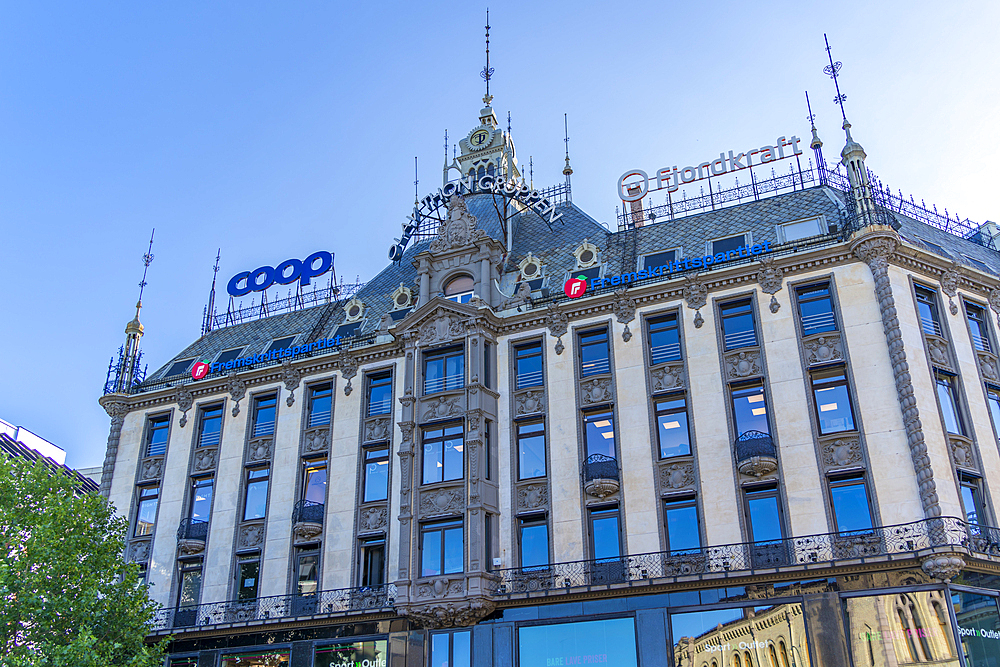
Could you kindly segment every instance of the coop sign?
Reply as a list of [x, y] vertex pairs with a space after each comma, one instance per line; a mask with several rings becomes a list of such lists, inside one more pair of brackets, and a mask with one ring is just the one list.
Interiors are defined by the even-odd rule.
[[554, 204], [537, 190], [533, 189], [521, 180], [514, 179], [508, 180], [499, 179], [487, 174], [477, 179], [471, 175], [449, 183], [416, 203], [413, 212], [402, 226], [402, 236], [389, 248], [388, 257], [391, 261], [399, 261], [411, 237], [418, 229], [425, 216], [437, 215], [442, 206], [446, 206], [451, 196], [482, 193], [499, 195], [516, 199], [528, 208], [533, 210], [550, 224], [561, 218], [563, 213], [558, 212]]
[[757, 165], [789, 158], [802, 154], [799, 144], [802, 140], [794, 135], [787, 141], [785, 135], [777, 138], [775, 145], [766, 145], [743, 152], [720, 152], [718, 159], [711, 160], [679, 169], [676, 165], [656, 170], [651, 178], [643, 169], [631, 169], [622, 174], [618, 182], [619, 197], [626, 202], [639, 201], [649, 192], [664, 189], [670, 192], [676, 191], [681, 185], [750, 168]]
[[289, 259], [274, 267], [262, 266], [253, 271], [244, 271], [237, 274], [230, 279], [227, 288], [229, 294], [234, 297], [241, 297], [251, 292], [265, 291], [275, 283], [285, 285], [298, 281], [302, 287], [311, 283], [311, 279], [324, 274], [331, 270], [333, 266], [334, 255], [327, 251], [317, 251], [303, 260]]

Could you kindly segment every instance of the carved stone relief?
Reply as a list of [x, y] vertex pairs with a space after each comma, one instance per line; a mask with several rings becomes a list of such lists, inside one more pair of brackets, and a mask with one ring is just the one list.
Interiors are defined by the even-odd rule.
[[325, 427], [318, 430], [311, 431], [306, 434], [304, 444], [304, 449], [305, 453], [309, 453], [326, 452], [329, 445], [329, 430]]
[[762, 374], [762, 370], [760, 362], [760, 352], [755, 350], [730, 353], [725, 356], [725, 361], [728, 371], [729, 378], [743, 378]]
[[455, 248], [465, 247], [487, 236], [485, 232], [477, 228], [477, 218], [468, 211], [464, 197], [452, 194], [448, 202], [448, 211], [446, 219], [440, 223], [437, 236], [428, 248], [431, 253], [440, 253]]
[[551, 335], [557, 337], [557, 341], [555, 348], [557, 355], [561, 354], [564, 348], [561, 337], [567, 333], [568, 327], [568, 316], [558, 308], [560, 307], [553, 303], [548, 306], [546, 318], [546, 324]]
[[826, 363], [843, 359], [843, 344], [841, 336], [836, 334], [831, 334], [805, 340], [803, 344], [806, 352], [807, 362], [809, 365]]
[[431, 629], [458, 627], [465, 627], [476, 623], [493, 612], [495, 604], [490, 598], [482, 597], [478, 597], [454, 603], [442, 602], [435, 600], [422, 604], [417, 604], [399, 607], [400, 614], [411, 618], [423, 627]]
[[386, 528], [388, 514], [387, 509], [383, 506], [378, 507], [370, 507], [361, 510], [359, 521], [360, 530], [364, 533], [375, 531]]
[[700, 313], [700, 308], [706, 305], [708, 291], [706, 286], [701, 283], [697, 275], [688, 275], [683, 288], [683, 297], [687, 303], [688, 307], [696, 311], [694, 322], [696, 328], [700, 328], [704, 321]]
[[365, 424], [364, 433], [364, 441], [367, 442], [387, 440], [390, 434], [390, 420], [387, 418], [376, 418], [368, 420]]
[[293, 528], [293, 536], [295, 544], [303, 544], [317, 541], [320, 537], [322, 533], [322, 525], [318, 523], [306, 522], [297, 522]]
[[693, 464], [672, 464], [660, 466], [660, 484], [662, 490], [675, 490], [693, 486], [695, 481]]
[[606, 402], [612, 400], [611, 381], [609, 378], [596, 378], [591, 380], [584, 381], [580, 382], [581, 400], [584, 405]]
[[425, 403], [422, 421], [447, 418], [461, 414], [462, 410], [460, 403], [463, 399], [459, 396], [442, 396], [435, 399], [431, 399]]
[[176, 397], [176, 401], [180, 410], [182, 411], [182, 415], [179, 421], [179, 426], [183, 429], [186, 425], [187, 421], [187, 413], [192, 407], [194, 398], [192, 393], [185, 387], [181, 387], [178, 391]]
[[860, 441], [857, 437], [847, 437], [824, 442], [822, 445], [823, 459], [826, 466], [841, 467], [857, 463], [862, 460]]
[[531, 286], [526, 282], [521, 282], [518, 286], [517, 290], [510, 296], [505, 298], [500, 307], [500, 310], [505, 310], [511, 308], [517, 308], [520, 313], [521, 306], [528, 304], [532, 304], [531, 291]]
[[654, 369], [650, 371], [650, 376], [652, 380], [653, 391], [657, 392], [684, 387], [683, 365], [678, 364]]
[[286, 406], [291, 407], [294, 402], [294, 391], [300, 385], [301, 377], [301, 372], [296, 368], [292, 367], [291, 360], [287, 359], [282, 361], [281, 377], [286, 390], [290, 392], [286, 400]]
[[454, 579], [438, 578], [431, 581], [420, 583], [417, 587], [417, 598], [436, 598], [444, 596], [463, 596], [466, 592], [464, 579]]
[[132, 542], [129, 547], [129, 555], [128, 560], [131, 562], [145, 562], [149, 559], [150, 551], [150, 540], [144, 540], [142, 541]]
[[954, 266], [945, 272], [940, 276], [940, 283], [942, 288], [942, 292], [949, 297], [949, 311], [953, 316], [958, 314], [958, 308], [953, 299], [957, 294], [957, 290], [961, 280], [961, 276]]
[[776, 313], [780, 308], [780, 304], [774, 295], [782, 289], [783, 270], [775, 266], [773, 257], [765, 256], [760, 259], [761, 267], [757, 274], [757, 279], [763, 292], [771, 295], [769, 308], [772, 313]]
[[194, 471], [201, 472], [213, 470], [216, 467], [218, 452], [217, 448], [213, 447], [211, 448], [205, 448], [197, 450], [194, 456], [193, 465]]
[[121, 430], [125, 417], [130, 409], [128, 402], [112, 397], [106, 396], [99, 400], [111, 419], [111, 423], [106, 448], [106, 455], [103, 463], [99, 494], [107, 499], [110, 493], [112, 479], [120, 440]]
[[634, 320], [636, 312], [636, 304], [635, 300], [627, 296], [625, 289], [620, 289], [615, 291], [614, 313], [618, 322], [626, 325], [622, 335], [624, 342], [628, 342], [632, 336], [628, 324]]
[[532, 510], [546, 507], [548, 504], [548, 489], [547, 484], [543, 482], [528, 484], [521, 486], [517, 489], [517, 511]]
[[545, 399], [544, 390], [528, 390], [515, 395], [514, 399], [515, 409], [515, 416], [529, 415], [538, 413], [544, 411], [545, 405]]
[[956, 466], [967, 468], [977, 468], [973, 446], [971, 442], [961, 438], [949, 436], [949, 443], [953, 460]]
[[922, 563], [922, 568], [927, 574], [936, 579], [943, 581], [949, 581], [959, 574], [966, 566], [964, 559], [958, 555], [942, 555], [929, 558]]
[[237, 548], [240, 550], [253, 548], [261, 546], [263, 542], [264, 528], [264, 524], [248, 524], [240, 526], [238, 535]]
[[235, 403], [232, 412], [232, 416], [235, 417], [239, 415], [240, 411], [239, 403], [246, 393], [246, 383], [237, 376], [235, 372], [232, 372], [228, 375], [227, 388], [231, 396]]
[[347, 381], [344, 390], [345, 395], [349, 395], [353, 391], [352, 380], [357, 374], [359, 367], [359, 363], [348, 350], [342, 350], [338, 362], [338, 366], [342, 375]]
[[927, 351], [932, 364], [939, 367], [952, 368], [948, 343], [944, 341], [924, 335], [927, 347]]
[[979, 351], [977, 354], [978, 365], [984, 379], [995, 382], [1000, 382], [1000, 371], [998, 371], [997, 360], [991, 354]]
[[420, 511], [422, 515], [455, 514], [464, 511], [465, 501], [463, 489], [437, 489], [420, 493]]
[[419, 343], [423, 345], [432, 345], [443, 342], [448, 342], [465, 336], [466, 322], [453, 314], [445, 313], [443, 309], [437, 309], [434, 318], [422, 325], [419, 330]]
[[164, 462], [162, 458], [145, 459], [141, 465], [139, 479], [143, 481], [159, 479], [162, 474], [163, 466]]
[[273, 441], [270, 439], [261, 439], [250, 442], [247, 461], [252, 463], [257, 462], [270, 461], [273, 447]]

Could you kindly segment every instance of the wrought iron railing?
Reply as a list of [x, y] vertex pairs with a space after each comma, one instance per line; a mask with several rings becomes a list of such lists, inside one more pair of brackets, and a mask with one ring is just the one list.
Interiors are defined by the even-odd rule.
[[659, 552], [625, 556], [610, 560], [554, 563], [544, 567], [512, 568], [492, 572], [496, 579], [495, 596], [506, 596], [521, 593], [548, 592], [620, 583], [642, 585], [680, 577], [720, 574], [744, 576], [762, 570], [783, 567], [799, 567], [843, 561], [867, 562], [934, 549], [945, 548], [978, 556], [1000, 558], [1000, 528], [975, 525], [954, 517], [943, 517], [861, 531], [802, 536], [766, 542], [712, 546], [678, 552]]
[[312, 594], [263, 597], [251, 600], [237, 600], [163, 609], [156, 614], [151, 630], [155, 632], [174, 629], [193, 628], [223, 624], [263, 622], [289, 618], [355, 613], [391, 611], [395, 603], [396, 589], [394, 583], [378, 587], [365, 587], [322, 591]]
[[307, 500], [301, 500], [294, 504], [292, 515], [292, 524], [303, 522], [323, 524], [325, 504]]
[[754, 430], [741, 433], [734, 443], [735, 454], [737, 461], [742, 461], [754, 457], [767, 457], [776, 458], [776, 449], [772, 438], [769, 434]]
[[619, 473], [618, 464], [616, 459], [602, 454], [593, 454], [586, 459], [584, 463], [584, 481], [587, 482], [597, 479], [619, 480]]
[[180, 523], [177, 535], [177, 540], [197, 540], [206, 541], [208, 532], [208, 521], [201, 520], [190, 518], [184, 518]]

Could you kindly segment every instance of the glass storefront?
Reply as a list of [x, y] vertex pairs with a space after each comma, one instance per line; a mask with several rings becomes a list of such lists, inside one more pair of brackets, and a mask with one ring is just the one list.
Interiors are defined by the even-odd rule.
[[221, 667], [287, 667], [289, 660], [289, 653], [286, 649], [285, 651], [262, 651], [231, 655], [227, 655], [222, 657]]
[[673, 661], [674, 667], [809, 667], [810, 663], [802, 605], [797, 602], [773, 605], [688, 612], [670, 614]]
[[613, 619], [521, 627], [518, 631], [518, 645], [519, 667], [563, 667], [571, 665], [583, 665], [602, 664], [618, 667], [637, 667], [635, 620], [630, 617]]
[[952, 602], [958, 625], [958, 631], [967, 667], [1000, 667], [1000, 617], [998, 613], [996, 598], [974, 593], [955, 591], [952, 595]]
[[340, 643], [316, 648], [315, 655], [314, 667], [386, 667], [388, 663], [387, 640], [375, 640], [346, 643]]
[[953, 635], [944, 591], [914, 591], [902, 593], [849, 598], [843, 602], [848, 622], [848, 644], [856, 666], [889, 667], [912, 663], [933, 663], [950, 667], [959, 667], [960, 663], [954, 645]]

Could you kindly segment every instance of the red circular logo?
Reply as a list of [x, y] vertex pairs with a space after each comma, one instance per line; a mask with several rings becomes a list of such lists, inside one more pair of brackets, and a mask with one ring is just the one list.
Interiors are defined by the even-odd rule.
[[583, 275], [576, 278], [571, 278], [564, 284], [564, 292], [568, 298], [577, 298], [583, 296], [586, 290], [587, 284], [587, 280]]
[[199, 380], [205, 377], [209, 373], [210, 365], [205, 361], [198, 361], [192, 366], [191, 375], [194, 380]]

